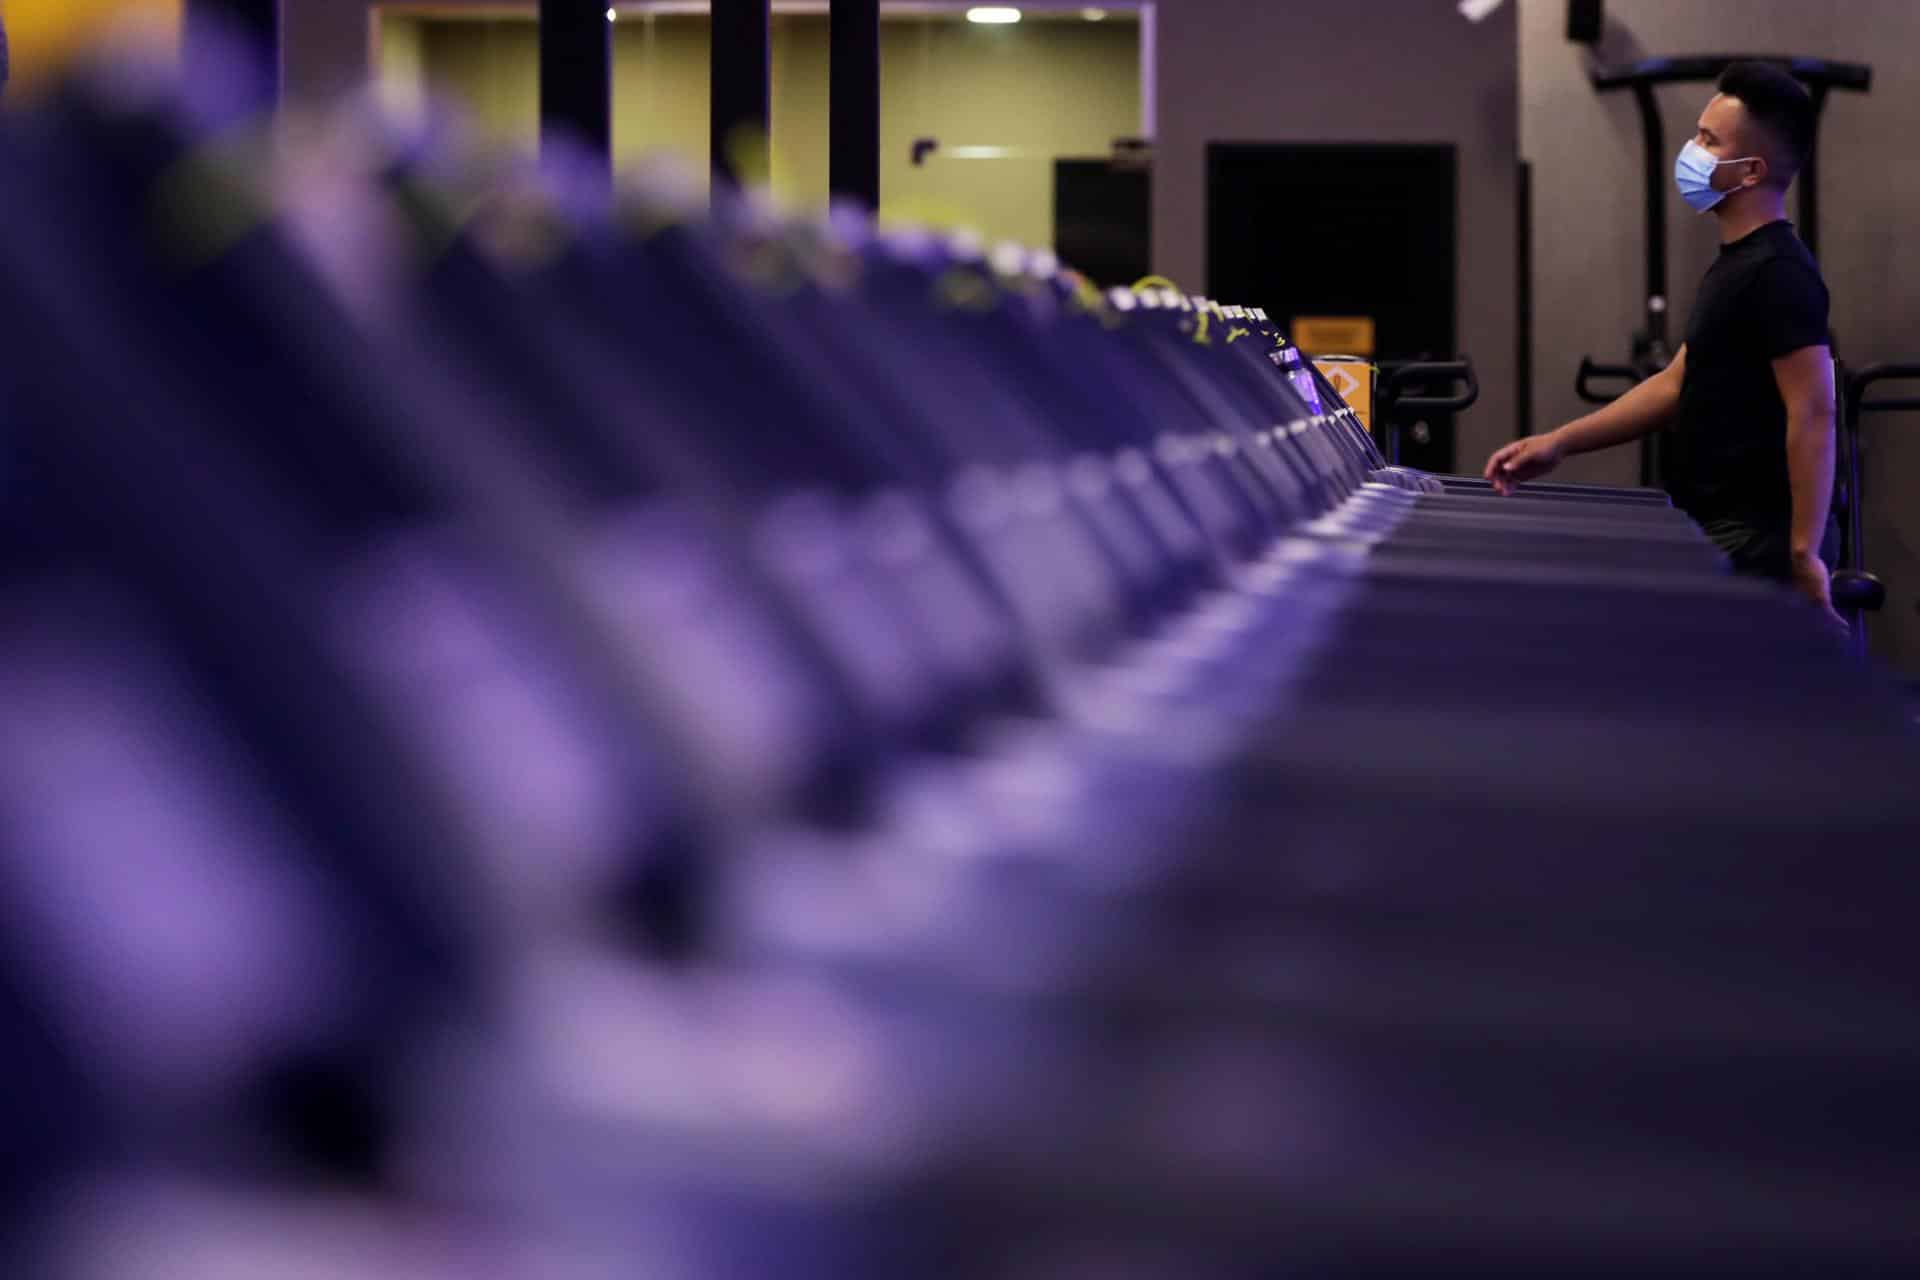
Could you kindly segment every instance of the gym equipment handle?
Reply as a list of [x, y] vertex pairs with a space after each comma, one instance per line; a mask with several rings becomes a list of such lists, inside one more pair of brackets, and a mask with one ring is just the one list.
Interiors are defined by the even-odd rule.
[[1920, 380], [1920, 364], [1904, 363], [1891, 363], [1871, 366], [1856, 373], [1849, 380], [1847, 392], [1854, 412], [1903, 412], [1920, 410], [1920, 398], [1904, 398], [1870, 401], [1865, 400], [1865, 394], [1870, 387], [1880, 382], [1908, 380]]
[[[1871, 366], [1850, 375], [1845, 381], [1843, 431], [1846, 446], [1845, 479], [1848, 504], [1847, 556], [1845, 566], [1833, 576], [1833, 594], [1836, 607], [1858, 619], [1861, 615], [1882, 611], [1886, 602], [1886, 587], [1880, 579], [1864, 570], [1864, 525], [1861, 496], [1859, 429], [1861, 416], [1868, 412], [1899, 412], [1920, 410], [1920, 398], [1900, 398], [1866, 401], [1867, 390], [1881, 382], [1920, 380], [1920, 363], [1890, 363]], [[1856, 652], [1865, 657], [1866, 630], [1857, 620], [1853, 628]]]
[[1583, 357], [1576, 379], [1576, 393], [1580, 399], [1588, 403], [1603, 405], [1612, 403], [1618, 396], [1603, 394], [1592, 389], [1590, 383], [1595, 379], [1617, 380], [1636, 385], [1642, 380], [1640, 372], [1629, 366], [1597, 364], [1591, 357]]
[[1722, 54], [1649, 58], [1624, 66], [1594, 68], [1590, 73], [1592, 84], [1600, 91], [1679, 83], [1698, 83], [1716, 80], [1735, 62], [1760, 61], [1783, 65], [1798, 79], [1811, 86], [1860, 92], [1871, 91], [1872, 67], [1862, 64], [1832, 61], [1811, 57], [1783, 57], [1779, 55], [1742, 55]]
[[[1459, 360], [1439, 362], [1414, 362], [1397, 366], [1387, 373], [1383, 381], [1381, 397], [1394, 417], [1409, 420], [1419, 416], [1460, 412], [1477, 402], [1480, 389], [1470, 358], [1463, 356]], [[1443, 381], [1450, 383], [1464, 383], [1465, 391], [1454, 396], [1410, 396], [1403, 394], [1407, 388]]]

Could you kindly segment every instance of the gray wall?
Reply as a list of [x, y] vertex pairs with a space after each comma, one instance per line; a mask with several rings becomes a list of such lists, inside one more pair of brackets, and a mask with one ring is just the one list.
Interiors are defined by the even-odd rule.
[[1341, 5], [1270, 0], [1162, 0], [1158, 25], [1158, 124], [1154, 206], [1156, 267], [1176, 280], [1198, 289], [1205, 281], [1205, 148], [1213, 141], [1440, 142], [1459, 146], [1458, 341], [1475, 360], [1483, 387], [1480, 404], [1457, 423], [1458, 461], [1466, 467], [1511, 437], [1515, 417], [1517, 133], [1517, 20], [1511, 3], [1480, 24], [1467, 23], [1447, 0], [1353, 0]]
[[[1834, 94], [1822, 130], [1822, 259], [1834, 302], [1832, 325], [1851, 365], [1920, 357], [1912, 300], [1920, 296], [1920, 255], [1899, 252], [1920, 206], [1920, 173], [1904, 140], [1920, 117], [1920, 80], [1909, 53], [1920, 46], [1920, 3], [1908, 0], [1609, 0], [1605, 56], [1725, 52], [1793, 53], [1873, 63], [1876, 79], [1871, 95]], [[1564, 41], [1565, 5], [1558, 0], [1520, 0], [1521, 151], [1534, 165], [1536, 318], [1533, 336], [1536, 426], [1543, 431], [1585, 410], [1571, 390], [1580, 356], [1624, 360], [1643, 305], [1642, 188], [1639, 124], [1630, 99], [1595, 95], [1587, 80], [1585, 51]], [[1876, 651], [1912, 671], [1920, 668], [1920, 419], [1868, 419], [1869, 566], [1888, 580], [1893, 595], [1876, 631]], [[1675, 333], [1681, 333], [1699, 281], [1718, 248], [1713, 221], [1693, 215], [1674, 197], [1669, 204], [1670, 285]], [[1689, 86], [1661, 90], [1669, 152], [1678, 152], [1711, 91]], [[1574, 463], [1574, 477], [1626, 483], [1635, 475], [1635, 456], [1623, 449]]]

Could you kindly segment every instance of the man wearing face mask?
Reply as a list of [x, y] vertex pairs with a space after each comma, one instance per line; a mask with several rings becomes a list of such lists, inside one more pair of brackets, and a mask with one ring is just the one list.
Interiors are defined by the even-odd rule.
[[1564, 457], [1626, 443], [1657, 430], [1672, 429], [1665, 452], [1672, 495], [1729, 557], [1736, 571], [1789, 583], [1839, 622], [1831, 606], [1829, 566], [1838, 535], [1830, 513], [1834, 469], [1835, 395], [1828, 323], [1829, 297], [1817, 265], [1785, 215], [1785, 195], [1811, 148], [1816, 121], [1808, 92], [1781, 67], [1743, 62], [1727, 70], [1675, 165], [1676, 182], [1688, 205], [1717, 219], [1722, 247], [1699, 290], [1684, 343], [1668, 368], [1605, 408], [1548, 433], [1512, 443], [1491, 456], [1484, 473], [1501, 493], [1550, 472]]

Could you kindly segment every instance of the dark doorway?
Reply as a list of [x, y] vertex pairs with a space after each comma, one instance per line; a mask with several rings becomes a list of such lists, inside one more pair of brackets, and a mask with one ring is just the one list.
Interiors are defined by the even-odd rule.
[[[1447, 357], [1455, 351], [1457, 155], [1452, 145], [1214, 143], [1208, 149], [1207, 294], [1224, 302], [1263, 307], [1286, 327], [1296, 317], [1366, 317], [1374, 322], [1376, 362]], [[1441, 473], [1454, 469], [1453, 424], [1449, 418], [1403, 438], [1402, 458], [1406, 464]]]
[[1056, 160], [1054, 179], [1054, 247], [1061, 261], [1104, 287], [1127, 287], [1151, 273], [1151, 170], [1139, 165], [1118, 163], [1106, 158]]

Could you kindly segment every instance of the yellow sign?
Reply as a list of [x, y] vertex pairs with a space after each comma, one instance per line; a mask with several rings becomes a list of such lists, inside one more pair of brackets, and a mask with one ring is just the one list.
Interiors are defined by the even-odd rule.
[[0, 0], [10, 47], [13, 82], [7, 89], [30, 93], [46, 86], [70, 61], [113, 31], [156, 45], [177, 47], [182, 17], [183, 0]]
[[1334, 355], [1373, 356], [1375, 352], [1375, 321], [1370, 317], [1317, 317], [1295, 316], [1292, 322], [1292, 337], [1295, 346], [1312, 356]]
[[1375, 374], [1375, 367], [1363, 360], [1335, 359], [1316, 359], [1315, 365], [1333, 388], [1356, 414], [1369, 432], [1372, 428], [1373, 388]]

